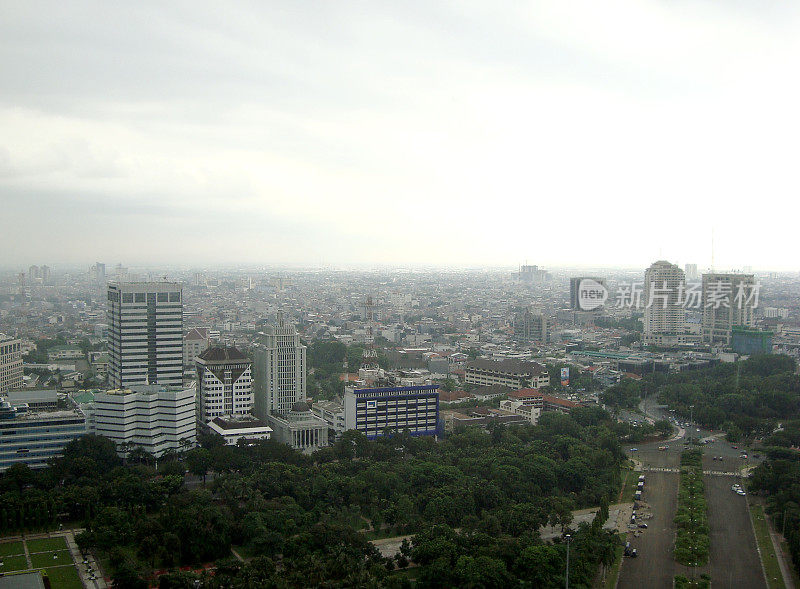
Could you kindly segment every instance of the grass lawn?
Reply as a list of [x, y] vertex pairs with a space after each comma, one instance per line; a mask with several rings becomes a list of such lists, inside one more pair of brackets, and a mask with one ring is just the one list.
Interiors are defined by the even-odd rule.
[[[606, 577], [605, 589], [613, 589], [616, 587], [618, 578], [620, 571], [623, 555], [624, 548], [621, 544], [615, 548], [615, 560], [610, 569]], [[622, 539], [621, 534], [619, 539]]]
[[[31, 554], [31, 561], [34, 568], [40, 568], [55, 567], [61, 565], [72, 565], [73, 563], [71, 555], [68, 550], [59, 550], [61, 551], [50, 552], [52, 551]], [[55, 554], [57, 558], [53, 558]]]
[[52, 589], [83, 589], [77, 570], [74, 566], [64, 566], [62, 567], [56, 567], [45, 569], [50, 581]]
[[23, 553], [23, 555], [10, 556], [2, 557], [3, 564], [0, 568], [0, 572], [5, 573], [13, 571], [24, 570], [28, 569], [27, 561]]
[[15, 555], [24, 554], [24, 549], [23, 545], [21, 541], [14, 541], [10, 542], [6, 542], [0, 543], [0, 557], [11, 555]]
[[750, 505], [750, 512], [755, 531], [756, 538], [760, 551], [762, 561], [770, 589], [785, 589], [785, 586], [773, 545], [769, 534], [768, 525], [762, 506], [757, 504]]
[[638, 478], [641, 473], [632, 469], [627, 469], [623, 468], [621, 473], [622, 487], [620, 494], [620, 500], [624, 502], [632, 501], [637, 488]]
[[66, 540], [62, 537], [55, 537], [51, 538], [44, 538], [27, 540], [28, 551], [31, 553], [48, 551], [52, 552], [58, 550], [67, 550], [67, 545]]

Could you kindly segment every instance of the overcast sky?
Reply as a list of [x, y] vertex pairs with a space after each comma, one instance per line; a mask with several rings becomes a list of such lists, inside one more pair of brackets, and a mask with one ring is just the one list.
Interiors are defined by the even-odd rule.
[[0, 12], [0, 264], [67, 263], [303, 264], [494, 265], [646, 266], [658, 258], [709, 265], [714, 227], [717, 267], [797, 270], [800, 151], [800, 4], [789, 1], [692, 1], [410, 2], [192, 2], [1, 2]]

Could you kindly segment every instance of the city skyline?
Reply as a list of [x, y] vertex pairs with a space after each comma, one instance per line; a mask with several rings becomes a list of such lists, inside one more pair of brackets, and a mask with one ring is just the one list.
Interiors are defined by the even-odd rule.
[[[545, 267], [575, 264], [643, 267], [660, 258], [710, 265], [711, 231], [715, 231], [715, 266], [794, 270], [792, 224], [798, 181], [794, 172], [800, 86], [787, 72], [797, 69], [799, 8], [789, 4], [773, 6], [587, 2], [576, 5], [533, 3], [493, 11], [481, 3], [341, 4], [309, 9], [282, 2], [256, 8], [244, 4], [153, 7], [119, 4], [51, 6], [46, 14], [36, 4], [0, 7], [1, 63], [5, 73], [0, 83], [0, 183], [5, 263], [90, 264], [99, 256], [131, 264], [176, 263], [219, 264], [231, 261], [309, 266], [370, 265], [492, 266], [521, 264], [526, 259]], [[763, 216], [764, 223], [744, 225], [744, 210]]]

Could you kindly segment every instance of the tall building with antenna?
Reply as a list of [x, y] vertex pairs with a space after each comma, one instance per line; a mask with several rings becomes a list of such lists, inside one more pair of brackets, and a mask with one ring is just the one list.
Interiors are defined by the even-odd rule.
[[375, 304], [372, 296], [367, 296], [363, 306], [366, 325], [365, 346], [362, 358], [362, 363], [359, 372], [359, 378], [368, 382], [373, 382], [377, 380], [382, 376], [380, 367], [378, 361], [378, 355], [375, 346], [375, 334], [376, 330], [375, 317]]
[[756, 300], [752, 295], [756, 285], [754, 274], [722, 273], [707, 273], [702, 275], [702, 293], [703, 315], [701, 331], [703, 342], [730, 344], [733, 327], [752, 327], [754, 322], [754, 312]]

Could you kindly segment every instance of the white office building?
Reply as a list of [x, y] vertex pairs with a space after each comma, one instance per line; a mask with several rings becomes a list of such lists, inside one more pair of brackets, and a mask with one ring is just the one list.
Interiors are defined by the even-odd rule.
[[109, 365], [108, 370], [109, 385], [115, 388], [125, 388], [140, 384], [153, 384], [181, 387], [183, 383], [183, 347], [182, 286], [177, 282], [111, 282], [107, 288], [109, 333], [108, 344]]
[[272, 414], [285, 414], [292, 410], [295, 403], [306, 401], [306, 347], [300, 343], [300, 336], [294, 326], [286, 324], [282, 313], [278, 313], [277, 326], [270, 326], [261, 335], [261, 343], [255, 347], [253, 369], [255, 384], [255, 414], [262, 419]]
[[270, 326], [261, 336], [261, 343], [255, 347], [253, 366], [255, 412], [257, 417], [267, 420], [272, 429], [274, 438], [299, 450], [310, 452], [328, 444], [328, 428], [326, 423], [312, 412], [306, 402], [306, 347], [301, 344], [299, 334], [293, 326], [286, 324], [282, 313], [278, 313], [277, 326]]
[[198, 420], [206, 424], [218, 417], [251, 414], [253, 407], [253, 399], [251, 361], [235, 347], [210, 347], [196, 358]]
[[107, 437], [116, 443], [120, 454], [124, 454], [124, 448], [140, 447], [157, 458], [169, 450], [177, 451], [196, 445], [196, 402], [194, 389], [172, 388], [159, 385], [136, 385], [128, 389], [96, 393], [90, 407], [93, 433]]
[[23, 364], [21, 346], [21, 340], [0, 333], [0, 394], [23, 386]]
[[642, 304], [645, 306], [644, 321], [643, 344], [662, 346], [680, 345], [687, 343], [692, 337], [686, 331], [686, 311], [681, 300], [681, 293], [685, 291], [685, 273], [678, 266], [662, 260], [652, 264], [645, 272]]

